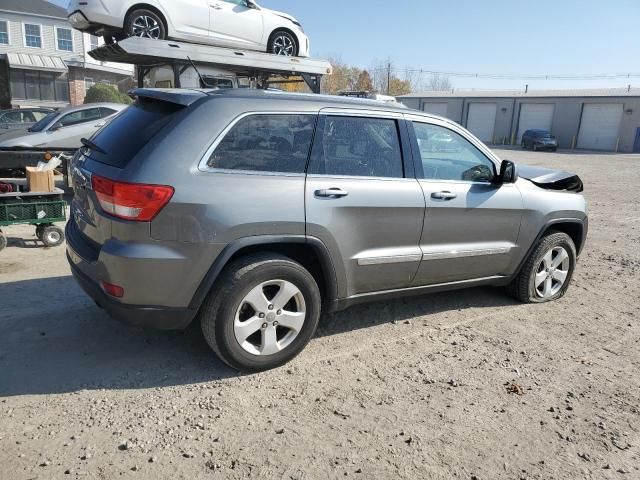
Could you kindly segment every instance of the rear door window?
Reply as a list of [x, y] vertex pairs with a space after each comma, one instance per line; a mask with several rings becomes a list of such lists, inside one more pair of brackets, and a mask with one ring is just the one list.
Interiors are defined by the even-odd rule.
[[322, 175], [403, 178], [402, 156], [397, 121], [393, 119], [362, 117], [334, 116], [326, 116], [323, 131], [318, 134], [308, 173]]
[[146, 99], [139, 99], [136, 103], [130, 106], [112, 119], [107, 125], [94, 136], [91, 140], [106, 153], [88, 149], [88, 155], [93, 159], [101, 163], [120, 168], [124, 168], [152, 138], [162, 130], [184, 106], [171, 103]]
[[97, 120], [101, 118], [101, 108], [89, 108], [91, 109], [82, 110], [71, 113], [66, 115], [61, 118], [59, 122], [59, 126], [64, 127], [71, 126]]
[[310, 114], [254, 114], [243, 118], [236, 123], [216, 146], [207, 163], [208, 167], [221, 169], [247, 171], [283, 173], [304, 173], [312, 141], [317, 116]]

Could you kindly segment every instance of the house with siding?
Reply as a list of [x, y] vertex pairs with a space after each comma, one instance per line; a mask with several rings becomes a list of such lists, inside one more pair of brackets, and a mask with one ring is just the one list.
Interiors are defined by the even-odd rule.
[[87, 91], [94, 83], [107, 83], [124, 91], [130, 86], [133, 73], [133, 66], [96, 61], [87, 55], [88, 51], [99, 46], [101, 39], [72, 29], [67, 20], [65, 9], [43, 0], [1, 0], [0, 5], [0, 108], [35, 106], [61, 107], [83, 103]]

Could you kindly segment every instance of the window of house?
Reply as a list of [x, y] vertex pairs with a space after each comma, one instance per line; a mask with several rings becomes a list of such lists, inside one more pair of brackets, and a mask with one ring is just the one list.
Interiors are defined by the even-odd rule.
[[324, 127], [316, 143], [309, 169], [309, 174], [370, 177], [403, 178], [402, 156], [397, 125], [396, 121], [392, 119], [357, 117], [327, 116], [324, 123]]
[[10, 69], [10, 80], [11, 96], [16, 99], [41, 100], [64, 102], [69, 102], [69, 88], [66, 74], [57, 74], [49, 72], [45, 72], [14, 69]]
[[99, 47], [99, 40], [97, 36], [93, 35], [90, 35], [90, 49], [93, 50]]
[[208, 161], [207, 165], [212, 168], [252, 171], [284, 173], [304, 173], [313, 136], [316, 119], [316, 115], [302, 114], [257, 114], [245, 117], [236, 123], [217, 146]]
[[38, 48], [42, 48], [41, 26], [36, 24], [24, 24], [25, 42], [25, 46], [29, 47]]
[[73, 35], [71, 29], [62, 28], [58, 27], [57, 30], [57, 49], [62, 51], [66, 51], [73, 52]]
[[0, 44], [2, 44], [9, 45], [9, 41], [8, 22], [3, 20], [0, 20]]
[[458, 133], [441, 126], [425, 123], [414, 122], [414, 128], [422, 161], [423, 173], [422, 178], [436, 180], [470, 181], [479, 182], [489, 182], [493, 180], [495, 175], [495, 167], [492, 161], [470, 142]]

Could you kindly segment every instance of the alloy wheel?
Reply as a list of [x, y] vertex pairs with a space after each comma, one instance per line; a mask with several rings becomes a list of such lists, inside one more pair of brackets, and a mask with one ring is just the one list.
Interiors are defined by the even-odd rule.
[[279, 353], [291, 345], [301, 332], [306, 318], [306, 306], [303, 294], [293, 283], [283, 280], [271, 280], [254, 287], [244, 298], [237, 309], [234, 321], [234, 331], [235, 337], [239, 344], [247, 353], [258, 356], [266, 356]]
[[539, 265], [536, 272], [534, 283], [536, 295], [542, 298], [550, 298], [559, 293], [565, 284], [568, 277], [571, 266], [570, 256], [566, 249], [562, 247], [555, 247], [546, 253]]
[[288, 35], [280, 34], [274, 38], [273, 43], [272, 49], [274, 54], [284, 56], [293, 56], [295, 51], [295, 45], [292, 39]]
[[134, 19], [131, 25], [132, 35], [138, 37], [156, 39], [160, 38], [162, 29], [158, 20], [148, 15], [140, 15]]

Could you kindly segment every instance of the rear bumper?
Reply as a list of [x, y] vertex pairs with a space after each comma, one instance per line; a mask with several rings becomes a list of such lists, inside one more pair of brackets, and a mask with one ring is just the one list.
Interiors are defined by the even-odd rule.
[[67, 257], [73, 275], [80, 286], [96, 303], [100, 307], [106, 311], [112, 318], [132, 325], [163, 330], [180, 330], [185, 328], [193, 321], [197, 314], [197, 310], [184, 307], [172, 307], [149, 305], [132, 305], [121, 302], [107, 295], [101, 288], [97, 279], [91, 273], [96, 270], [95, 263], [83, 257], [79, 252], [86, 252], [87, 247], [82, 245], [82, 240], [78, 238], [77, 230], [71, 228], [72, 220], [67, 225], [66, 231], [67, 239]]

